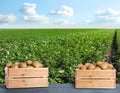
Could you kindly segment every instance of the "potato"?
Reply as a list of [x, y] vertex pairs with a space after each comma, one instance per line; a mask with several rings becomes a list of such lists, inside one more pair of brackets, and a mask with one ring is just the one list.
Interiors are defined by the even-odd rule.
[[18, 65], [14, 64], [10, 67], [13, 68], [19, 68]]
[[44, 67], [43, 66], [40, 62], [40, 68]]
[[31, 60], [27, 60], [26, 63], [28, 65], [32, 65], [33, 62]]
[[95, 68], [96, 67], [92, 64], [90, 64], [87, 68], [87, 70], [94, 70]]
[[14, 64], [19, 65], [19, 62], [14, 62]]
[[103, 62], [96, 62], [96, 66], [100, 66]]
[[77, 68], [78, 66], [78, 69], [82, 69], [80, 68], [84, 65], [82, 64], [78, 64]]
[[81, 70], [86, 70], [86, 66], [84, 64], [82, 67], [81, 65]]
[[37, 61], [34, 61], [32, 65], [33, 67], [38, 68], [42, 68], [42, 64]]
[[106, 62], [102, 62], [104, 63], [100, 64], [100, 67], [104, 70], [106, 70], [108, 66], [108, 63]]
[[113, 69], [113, 65], [112, 64], [108, 64], [107, 69]]
[[19, 63], [19, 68], [26, 68], [27, 66], [27, 64], [25, 63]]
[[43, 67], [41, 63], [38, 62], [40, 61], [34, 61], [34, 62], [30, 60], [25, 61], [27, 62], [14, 62], [14, 64], [13, 64], [10, 62], [6, 63], [6, 67], [11, 68], [42, 68]]
[[86, 68], [92, 63], [85, 63]]
[[95, 70], [103, 70], [99, 67], [95, 67], [94, 71]]
[[85, 63], [85, 65], [81, 64], [78, 64], [78, 69], [83, 70], [110, 70], [114, 69], [113, 65], [107, 62], [97, 62], [93, 64], [91, 63]]
[[6, 62], [6, 67], [10, 68], [12, 65], [11, 61], [10, 63], [9, 61], [7, 64]]

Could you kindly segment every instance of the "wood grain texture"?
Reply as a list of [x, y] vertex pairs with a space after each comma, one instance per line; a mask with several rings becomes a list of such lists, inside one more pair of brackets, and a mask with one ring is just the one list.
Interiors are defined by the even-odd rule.
[[75, 76], [75, 88], [116, 88], [116, 70], [96, 70], [98, 71], [94, 70], [82, 70], [76, 69]]
[[75, 83], [76, 81], [75, 86], [77, 88], [116, 88], [116, 81], [114, 80], [84, 80], [76, 79]]
[[20, 69], [16, 68], [8, 68], [7, 72], [8, 74], [8, 76], [7, 74], [8, 78], [15, 77], [48, 77], [48, 68], [18, 68]]
[[5, 83], [7, 88], [24, 88], [39, 87], [48, 87], [48, 68], [5, 68]]
[[39, 87], [48, 87], [48, 78], [26, 78], [22, 79], [6, 79], [6, 87], [9, 88], [26, 88]]
[[114, 77], [112, 78], [116, 77], [116, 70], [82, 70], [76, 69], [76, 74], [75, 72], [77, 78], [78, 77], [87, 77], [91, 78], [93, 77], [96, 78], [94, 77], [98, 78], [96, 77], [101, 78], [107, 78], [112, 77], [110, 78]]

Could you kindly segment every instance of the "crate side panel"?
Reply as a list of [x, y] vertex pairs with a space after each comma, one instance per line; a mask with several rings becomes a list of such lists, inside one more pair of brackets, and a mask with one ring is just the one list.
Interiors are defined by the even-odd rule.
[[18, 68], [20, 69], [16, 68], [9, 68], [8, 71], [8, 77], [48, 77], [48, 68]]
[[75, 87], [78, 88], [116, 88], [116, 81], [114, 80], [84, 80], [76, 79], [75, 83]]
[[95, 77], [93, 78], [97, 77], [100, 78], [100, 77], [104, 78], [111, 77], [116, 77], [116, 70], [99, 70], [101, 71], [97, 70], [98, 71], [94, 70], [82, 70], [76, 69], [76, 74], [75, 72], [76, 77], [89, 77], [90, 78]]
[[7, 84], [6, 87], [9, 88], [24, 88], [37, 87], [48, 87], [48, 78], [28, 78], [26, 79], [6, 79]]

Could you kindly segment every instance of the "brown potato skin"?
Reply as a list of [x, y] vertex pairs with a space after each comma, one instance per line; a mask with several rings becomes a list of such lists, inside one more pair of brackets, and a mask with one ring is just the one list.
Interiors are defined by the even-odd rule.
[[85, 63], [86, 68], [88, 68], [91, 63]]
[[14, 64], [19, 65], [19, 62], [15, 62]]
[[26, 68], [27, 66], [27, 64], [25, 63], [19, 63], [19, 68]]
[[95, 67], [94, 71], [95, 70], [103, 70], [99, 67]]
[[12, 64], [13, 63], [10, 62], [6, 63], [6, 67], [11, 68]]
[[78, 64], [77, 68], [81, 70], [113, 70], [114, 69], [113, 65], [107, 62], [97, 62], [93, 64], [91, 63], [85, 63], [85, 65], [81, 64]]
[[108, 63], [104, 62], [99, 66], [104, 70], [107, 70]]
[[34, 61], [34, 62], [30, 60], [25, 61], [27, 62], [17, 62], [17, 61], [12, 64], [11, 62], [6, 63], [6, 67], [11, 68], [42, 68], [44, 66], [38, 61]]
[[108, 69], [113, 69], [113, 65], [112, 64], [108, 64], [107, 70]]
[[14, 64], [10, 67], [13, 68], [19, 68], [18, 65]]
[[42, 68], [42, 64], [37, 61], [34, 61], [32, 65], [34, 68]]
[[100, 66], [103, 62], [96, 62], [96, 66]]
[[81, 68], [81, 70], [86, 70], [86, 66], [84, 64]]
[[27, 60], [26, 63], [28, 65], [32, 65], [33, 63], [33, 61], [29, 60]]
[[78, 64], [77, 68], [78, 66], [78, 69], [82, 69], [80, 68], [84, 65], [82, 64]]
[[87, 68], [87, 70], [94, 70], [95, 68], [96, 67], [92, 64], [90, 64]]

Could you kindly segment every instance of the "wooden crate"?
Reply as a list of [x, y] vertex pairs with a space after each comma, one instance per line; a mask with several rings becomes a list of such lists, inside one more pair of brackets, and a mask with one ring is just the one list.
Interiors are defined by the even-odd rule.
[[75, 88], [116, 88], [116, 70], [82, 70], [76, 69], [75, 78]]
[[5, 68], [5, 83], [7, 88], [23, 88], [38, 87], [48, 87], [48, 68]]

